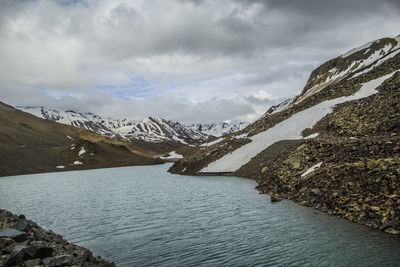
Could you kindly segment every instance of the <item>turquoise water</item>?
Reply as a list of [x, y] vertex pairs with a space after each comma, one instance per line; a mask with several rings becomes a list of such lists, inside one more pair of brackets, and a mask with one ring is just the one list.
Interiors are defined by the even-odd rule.
[[257, 184], [251, 180], [233, 177], [196, 177], [173, 175], [166, 172], [170, 164], [156, 166], [115, 168], [95, 170], [26, 175], [0, 178], [0, 207], [28, 217], [43, 227], [61, 234], [68, 240], [91, 249], [94, 253], [115, 262], [119, 266], [400, 266], [400, 239], [326, 214], [314, 214], [313, 210], [285, 201], [271, 204], [267, 195], [260, 195], [254, 188]]

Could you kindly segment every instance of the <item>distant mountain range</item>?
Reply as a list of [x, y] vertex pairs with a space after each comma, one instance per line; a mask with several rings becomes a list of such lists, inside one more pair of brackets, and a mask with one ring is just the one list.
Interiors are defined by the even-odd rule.
[[[0, 132], [0, 176], [16, 175], [29, 173], [52, 172], [64, 170], [77, 170], [123, 166], [142, 165], [146, 165], [162, 163], [161, 159], [156, 159], [144, 155], [145, 148], [139, 147], [137, 143], [125, 142], [115, 139], [108, 138], [88, 130], [70, 126], [42, 119], [14, 108], [10, 106], [0, 102], [0, 119], [1, 123]], [[172, 149], [167, 147], [163, 150], [156, 148], [160, 154]], [[140, 154], [135, 152], [139, 150]], [[154, 149], [150, 147], [147, 149]]]
[[189, 127], [194, 130], [198, 132], [201, 132], [205, 134], [210, 135], [217, 137], [223, 136], [243, 129], [249, 125], [250, 123], [242, 121], [233, 120], [231, 121], [227, 121], [215, 123], [204, 123], [192, 124], [187, 127]]
[[71, 110], [65, 111], [58, 109], [52, 109], [44, 107], [30, 107], [18, 106], [17, 109], [47, 120], [82, 128], [110, 137], [119, 137], [139, 140], [147, 142], [156, 143], [166, 142], [170, 141], [185, 144], [195, 141], [201, 141], [208, 138], [208, 134], [196, 130], [173, 121], [160, 118], [150, 117], [143, 119], [137, 120], [119, 119], [107, 118], [91, 113], [81, 113]]

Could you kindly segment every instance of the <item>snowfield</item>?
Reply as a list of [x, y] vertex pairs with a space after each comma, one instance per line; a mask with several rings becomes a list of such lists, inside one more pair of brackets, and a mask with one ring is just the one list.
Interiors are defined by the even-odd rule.
[[265, 131], [250, 137], [252, 142], [243, 146], [219, 159], [211, 163], [199, 171], [204, 173], [211, 172], [234, 172], [247, 163], [258, 154], [276, 142], [284, 140], [295, 140], [302, 139], [301, 132], [307, 128], [311, 128], [320, 120], [332, 111], [335, 105], [342, 103], [367, 97], [377, 93], [376, 88], [381, 85], [384, 81], [392, 76], [396, 71], [392, 73], [370, 81], [363, 84], [359, 91], [350, 96], [345, 96], [330, 100], [324, 101], [312, 107], [294, 114], [289, 118], [277, 124], [273, 127]]

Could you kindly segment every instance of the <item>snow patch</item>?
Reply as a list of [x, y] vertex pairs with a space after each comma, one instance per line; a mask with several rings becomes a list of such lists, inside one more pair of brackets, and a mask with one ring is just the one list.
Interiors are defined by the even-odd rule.
[[289, 118], [277, 124], [273, 127], [251, 137], [252, 142], [245, 145], [215, 161], [210, 163], [209, 165], [200, 170], [200, 172], [234, 172], [247, 163], [254, 157], [265, 149], [276, 142], [284, 140], [295, 140], [302, 139], [301, 132], [307, 128], [311, 128], [320, 120], [332, 111], [335, 105], [342, 103], [367, 97], [377, 93], [376, 88], [380, 85], [387, 79], [391, 77], [395, 72], [370, 81], [363, 84], [360, 90], [351, 96], [345, 96], [330, 100], [327, 100], [307, 109], [294, 114]]
[[68, 135], [66, 135], [67, 138], [71, 140], [75, 140], [73, 138]]
[[400, 53], [400, 49], [391, 53], [383, 58], [379, 60], [374, 64], [368, 68], [362, 71], [357, 73], [351, 77], [351, 79], [355, 78], [369, 72], [370, 71], [375, 68], [382, 64], [384, 62], [394, 57], [398, 54]]
[[320, 133], [314, 133], [310, 135], [309, 135], [303, 138], [305, 139], [309, 139], [317, 137], [319, 134]]
[[183, 157], [183, 156], [179, 154], [174, 151], [170, 152], [169, 151], [169, 156], [164, 157], [164, 156], [159, 158], [162, 158], [160, 159], [167, 160], [178, 159], [182, 159]]
[[79, 150], [78, 156], [80, 156], [86, 153], [87, 152], [84, 147], [81, 147], [80, 152]]
[[248, 134], [249, 133], [246, 133], [239, 135], [231, 137], [234, 139], [240, 139], [247, 138]]
[[323, 162], [320, 162], [316, 164], [309, 168], [307, 171], [302, 174], [301, 173], [301, 177], [303, 177], [314, 171], [319, 168], [321, 167], [319, 166], [321, 166]]
[[74, 161], [74, 163], [72, 164], [77, 165], [82, 165], [83, 163], [79, 161]]

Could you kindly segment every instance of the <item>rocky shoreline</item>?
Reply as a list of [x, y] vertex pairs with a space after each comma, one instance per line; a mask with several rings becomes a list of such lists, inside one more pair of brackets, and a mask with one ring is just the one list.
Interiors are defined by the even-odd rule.
[[0, 209], [0, 266], [24, 266], [26, 267], [41, 266], [51, 267], [56, 266], [85, 266], [108, 267], [115, 266], [115, 264], [103, 259], [99, 256], [95, 257], [90, 250], [70, 243], [54, 232], [45, 230], [32, 221], [27, 219], [22, 215], [17, 216], [6, 210]]

